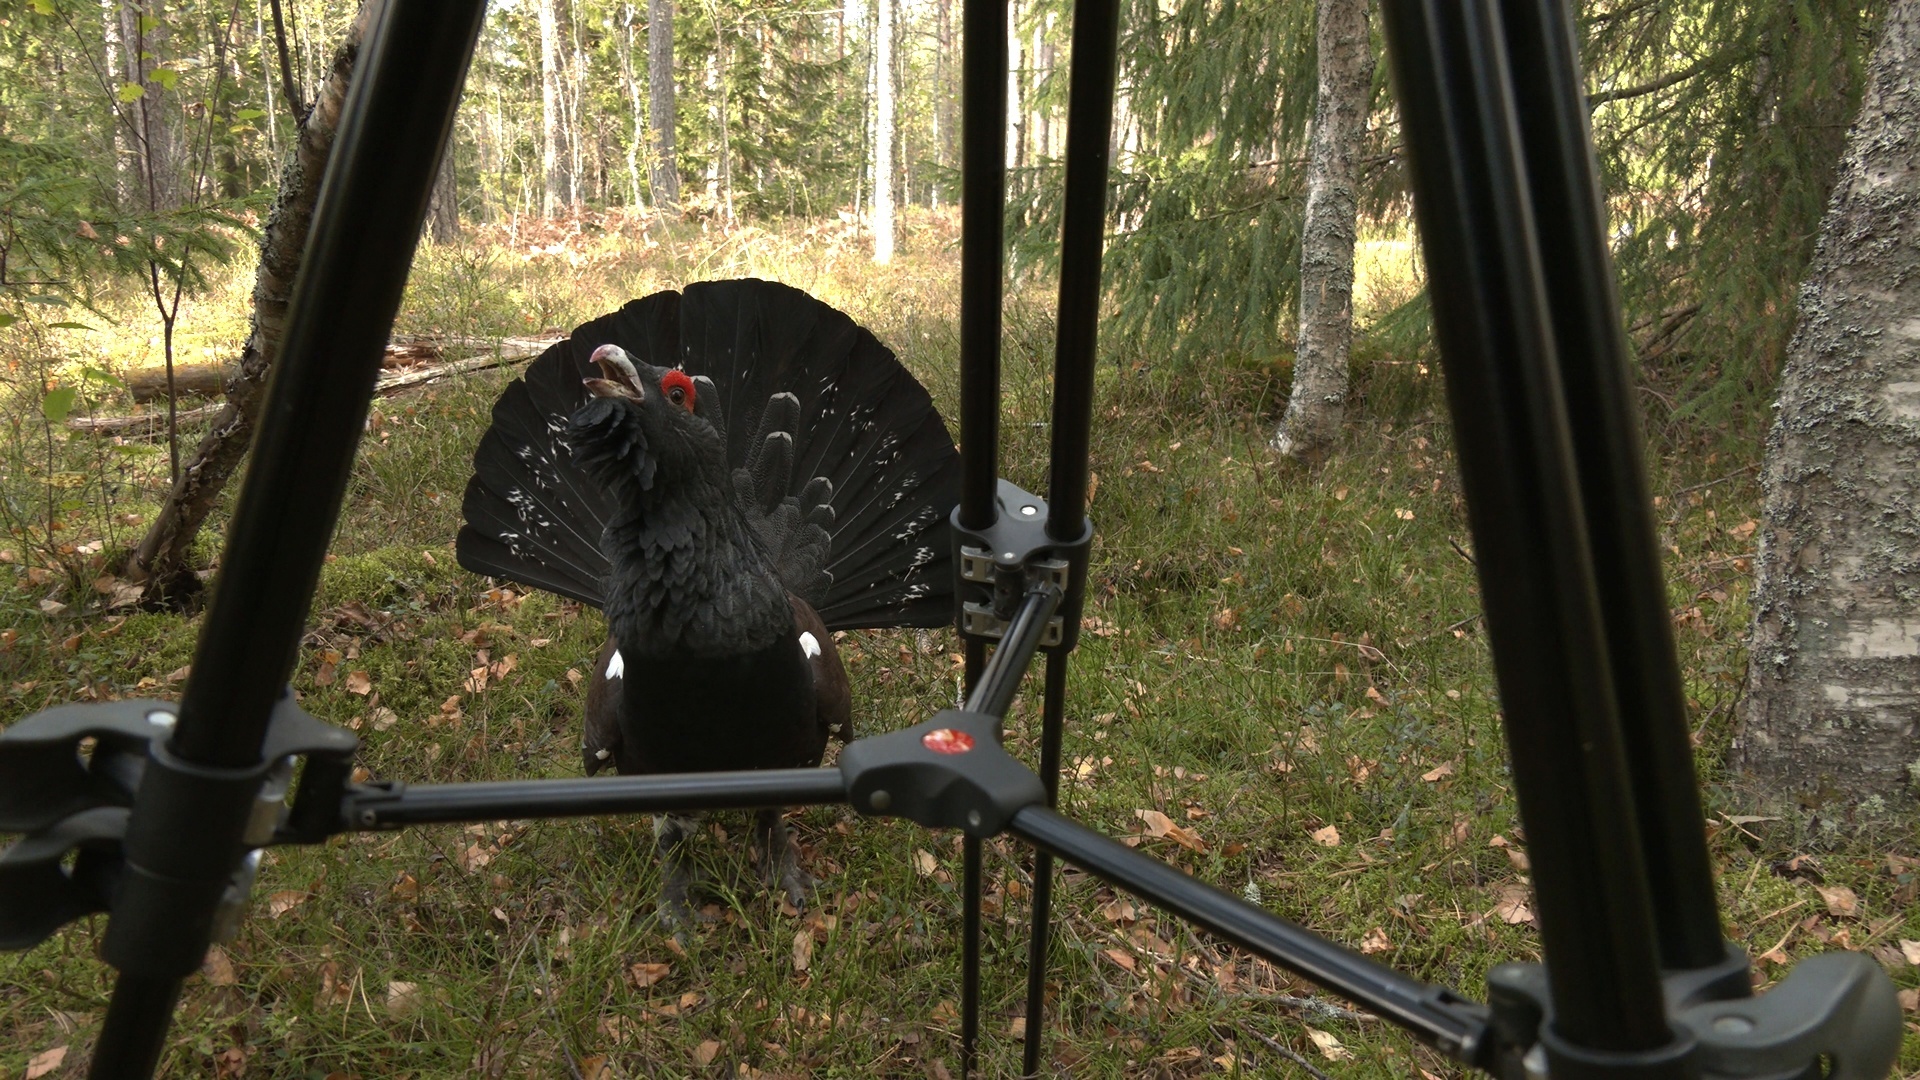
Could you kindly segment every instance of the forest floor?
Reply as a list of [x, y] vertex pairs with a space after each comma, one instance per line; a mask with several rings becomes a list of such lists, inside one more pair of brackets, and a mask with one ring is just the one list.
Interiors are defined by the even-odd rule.
[[[1263, 445], [1285, 397], [1285, 364], [1252, 357], [1175, 370], [1128, 341], [1103, 342], [1093, 450], [1095, 543], [1085, 627], [1069, 683], [1063, 808], [1074, 817], [1387, 964], [1479, 997], [1491, 964], [1537, 958], [1526, 852], [1512, 797], [1449, 432], [1431, 354], [1386, 355], [1362, 340], [1345, 452], [1319, 468], [1276, 462]], [[164, 1069], [166, 1076], [342, 1077], [951, 1076], [957, 1069], [960, 837], [819, 807], [790, 815], [819, 890], [800, 914], [753, 884], [742, 815], [715, 815], [697, 849], [722, 887], [710, 923], [679, 948], [652, 915], [658, 877], [647, 820], [503, 822], [359, 836], [266, 854], [248, 923], [187, 986]], [[578, 775], [580, 684], [606, 631], [596, 612], [470, 576], [452, 556], [470, 453], [511, 370], [500, 369], [376, 401], [293, 683], [306, 710], [357, 731], [372, 776], [430, 782]], [[1817, 807], [1759, 811], [1723, 769], [1741, 684], [1757, 503], [1757, 439], [1667, 430], [1650, 439], [1654, 491], [1726, 925], [1766, 983], [1821, 949], [1867, 950], [1906, 991], [1905, 1073], [1920, 1070], [1920, 850], [1913, 820], [1826, 822]], [[43, 381], [155, 362], [131, 302], [116, 326], [13, 336], [4, 487], [12, 539], [0, 553], [0, 725], [71, 699], [175, 695], [187, 673], [198, 616], [110, 610], [109, 556], [137, 539], [166, 485], [163, 445], [65, 435], [41, 421]], [[1307, 1075], [1444, 1077], [1461, 1071], [1383, 1022], [1075, 872], [1058, 887], [1046, 1061], [1075, 1076]], [[637, 295], [699, 279], [756, 274], [804, 286], [873, 329], [956, 415], [957, 250], [950, 221], [921, 222], [893, 267], [872, 268], [851, 228], [740, 230], [651, 243], [593, 218], [566, 225], [489, 229], [466, 244], [422, 250], [400, 330], [499, 337], [569, 327]], [[111, 988], [94, 918], [0, 962], [0, 1079], [81, 1076]], [[915, 723], [954, 700], [960, 666], [950, 631], [847, 633], [857, 727], [870, 734]], [[983, 1076], [1018, 1072], [1031, 878], [1026, 850], [997, 840], [987, 844]], [[1016, 286], [1006, 333], [1003, 460], [1011, 481], [1044, 490], [1052, 300], [1044, 284]], [[238, 347], [249, 267], [236, 267], [223, 289], [190, 307], [185, 347], [228, 356]], [[1034, 757], [1038, 695], [1015, 706], [1009, 746]]]

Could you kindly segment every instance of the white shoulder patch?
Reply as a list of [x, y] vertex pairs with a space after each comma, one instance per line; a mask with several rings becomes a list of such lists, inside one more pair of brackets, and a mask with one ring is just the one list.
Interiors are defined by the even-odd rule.
[[815, 636], [809, 632], [802, 632], [799, 636], [799, 642], [804, 658], [811, 659], [820, 655], [822, 650]]
[[623, 678], [624, 666], [623, 658], [617, 649], [612, 654], [605, 671], [604, 677], [609, 680]]

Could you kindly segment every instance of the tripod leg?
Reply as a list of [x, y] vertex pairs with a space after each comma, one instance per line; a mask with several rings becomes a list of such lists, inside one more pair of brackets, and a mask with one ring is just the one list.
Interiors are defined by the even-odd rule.
[[[1023, 1076], [1038, 1077], [1044, 1048], [1045, 996], [1051, 923], [1050, 913], [1054, 863], [1050, 852], [1035, 851], [1023, 1070]], [[1066, 654], [1054, 653], [1047, 656], [1040, 775], [1047, 788], [1049, 808], [1057, 804], [1067, 666]]]

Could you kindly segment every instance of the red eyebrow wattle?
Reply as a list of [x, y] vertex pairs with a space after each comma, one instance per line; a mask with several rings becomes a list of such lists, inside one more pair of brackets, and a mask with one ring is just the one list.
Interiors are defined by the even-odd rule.
[[663, 395], [668, 394], [677, 387], [684, 391], [684, 407], [691, 411], [694, 407], [696, 390], [693, 380], [683, 371], [676, 369], [667, 372], [661, 379], [660, 388]]

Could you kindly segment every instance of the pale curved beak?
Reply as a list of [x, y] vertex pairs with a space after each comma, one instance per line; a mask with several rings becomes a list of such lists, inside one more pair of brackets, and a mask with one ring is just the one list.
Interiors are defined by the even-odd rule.
[[590, 358], [603, 374], [601, 378], [585, 378], [583, 383], [592, 395], [600, 397], [615, 397], [637, 402], [645, 402], [646, 394], [634, 363], [620, 346], [608, 344], [597, 347]]

